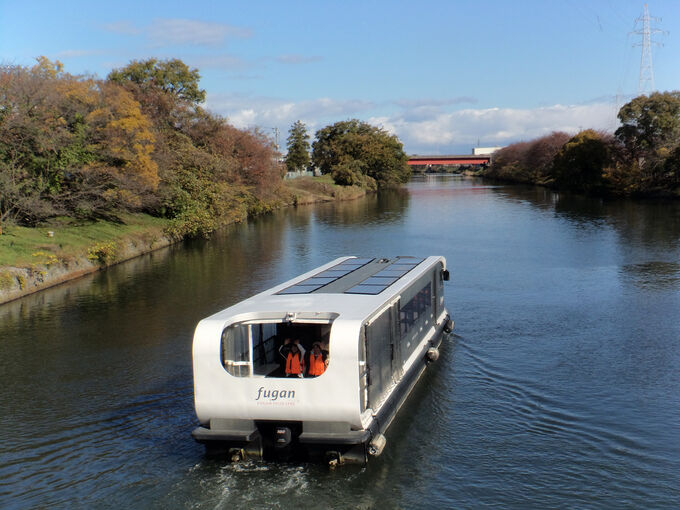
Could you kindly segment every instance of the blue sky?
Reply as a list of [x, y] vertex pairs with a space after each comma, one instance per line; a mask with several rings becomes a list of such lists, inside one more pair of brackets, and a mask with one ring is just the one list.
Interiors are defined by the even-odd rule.
[[[636, 18], [642, 16], [644, 2], [624, 0], [503, 1], [499, 0], [457, 1], [292, 1], [172, 2], [20, 1], [0, 0], [0, 60], [5, 64], [31, 65], [39, 54], [62, 61], [71, 74], [91, 73], [101, 77], [137, 58], [180, 58], [202, 72], [201, 86], [207, 90], [207, 108], [240, 127], [259, 126], [269, 133], [279, 127], [283, 146], [291, 123], [299, 119], [306, 123], [311, 133], [330, 123], [355, 117], [397, 133], [409, 154], [469, 153], [473, 146], [504, 145], [559, 130], [575, 132], [581, 128], [616, 129], [616, 108], [637, 94], [641, 36], [633, 34]], [[656, 90], [680, 90], [680, 0], [660, 0], [648, 2], [650, 15], [663, 18], [652, 25], [668, 32], [653, 37], [664, 45], [652, 47]]]

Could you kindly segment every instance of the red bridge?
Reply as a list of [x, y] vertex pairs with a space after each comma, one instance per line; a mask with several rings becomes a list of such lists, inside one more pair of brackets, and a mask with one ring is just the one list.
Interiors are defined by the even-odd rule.
[[412, 166], [423, 165], [427, 166], [432, 165], [487, 165], [490, 161], [490, 155], [427, 155], [425, 156], [415, 155], [409, 157], [408, 164]]

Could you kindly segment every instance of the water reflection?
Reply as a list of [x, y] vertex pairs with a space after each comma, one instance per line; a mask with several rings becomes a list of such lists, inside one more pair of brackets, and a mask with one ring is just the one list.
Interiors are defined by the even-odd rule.
[[622, 266], [621, 270], [625, 279], [631, 281], [637, 286], [642, 288], [675, 290], [680, 286], [680, 264], [675, 262], [661, 262], [655, 261], [637, 264], [629, 264]]
[[322, 225], [337, 227], [355, 228], [367, 225], [386, 225], [403, 222], [404, 214], [409, 205], [410, 195], [404, 188], [383, 191], [378, 194], [369, 194], [365, 198], [351, 201], [325, 204], [315, 206], [314, 218]]
[[545, 188], [522, 186], [499, 187], [492, 190], [503, 199], [546, 213], [553, 214], [557, 219], [564, 220], [567, 228], [580, 230], [581, 249], [590, 250], [595, 247], [602, 251], [602, 239], [613, 233], [617, 240], [615, 251], [591, 253], [594, 258], [620, 267], [619, 274], [624, 283], [645, 287], [656, 286], [663, 288], [677, 286], [677, 262], [680, 258], [680, 203], [676, 201], [654, 200], [645, 201], [623, 200], [612, 200], [553, 192]]

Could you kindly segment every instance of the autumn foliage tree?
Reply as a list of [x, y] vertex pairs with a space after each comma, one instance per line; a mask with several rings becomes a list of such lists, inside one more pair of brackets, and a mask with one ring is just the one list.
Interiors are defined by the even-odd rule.
[[200, 107], [206, 92], [199, 87], [200, 74], [177, 59], [163, 61], [151, 59], [145, 61], [133, 61], [126, 67], [112, 71], [108, 76], [109, 82], [125, 87], [143, 107], [143, 111], [152, 122], [157, 146], [154, 156], [159, 163], [160, 182], [158, 195], [161, 201], [160, 213], [170, 217], [173, 221], [170, 233], [178, 238], [187, 235], [207, 235], [218, 226], [270, 208], [278, 200], [277, 193], [283, 178], [272, 142], [258, 130], [241, 130], [230, 125], [221, 117], [211, 114]]
[[585, 193], [603, 193], [612, 195], [671, 196], [680, 197], [680, 90], [636, 97], [621, 108], [618, 114], [621, 125], [613, 135], [592, 130], [585, 130], [570, 138], [565, 133], [557, 133], [531, 141], [511, 144], [496, 153], [485, 176], [516, 182], [551, 185], [557, 189]]
[[[3, 216], [31, 225], [53, 215], [71, 215], [83, 217], [108, 216], [120, 203], [106, 199], [114, 195], [134, 196], [139, 182], [155, 188], [158, 179], [155, 166], [148, 155], [153, 151], [153, 138], [140, 113], [139, 105], [121, 89], [113, 90], [91, 78], [74, 76], [64, 72], [61, 64], [41, 57], [32, 68], [17, 66], [6, 68], [0, 73], [2, 112], [0, 119], [0, 155]], [[142, 200], [133, 200], [129, 205], [142, 208]], [[118, 176], [111, 172], [112, 167], [119, 171]]]
[[493, 163], [487, 174], [490, 177], [513, 182], [543, 184], [549, 183], [551, 178], [551, 168], [554, 157], [565, 143], [570, 139], [569, 134], [562, 132], [554, 132], [548, 135], [526, 142], [517, 142], [501, 149], [493, 155]]
[[200, 108], [206, 93], [198, 86], [199, 74], [178, 60], [159, 60], [136, 61], [111, 73], [108, 80], [67, 74], [60, 63], [41, 57], [33, 67], [6, 66], [0, 70], [0, 220], [32, 225], [58, 215], [87, 219], [116, 218], [124, 211], [144, 211], [172, 219], [170, 234], [180, 237], [187, 235], [205, 235], [221, 225], [269, 208], [277, 202], [282, 173], [271, 141], [257, 130], [240, 130]]

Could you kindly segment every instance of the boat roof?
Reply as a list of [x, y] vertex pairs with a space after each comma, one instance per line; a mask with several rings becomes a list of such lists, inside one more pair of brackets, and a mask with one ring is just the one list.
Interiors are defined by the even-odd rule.
[[256, 313], [263, 314], [270, 312], [275, 315], [290, 313], [298, 314], [300, 319], [311, 314], [321, 315], [332, 314], [336, 316], [340, 315], [345, 319], [365, 319], [387, 302], [391, 301], [435, 263], [440, 262], [446, 268], [445, 258], [438, 256], [423, 258], [407, 256], [399, 256], [391, 258], [360, 258], [349, 256], [340, 258], [240, 302], [206, 319], [224, 321], [235, 315]]

